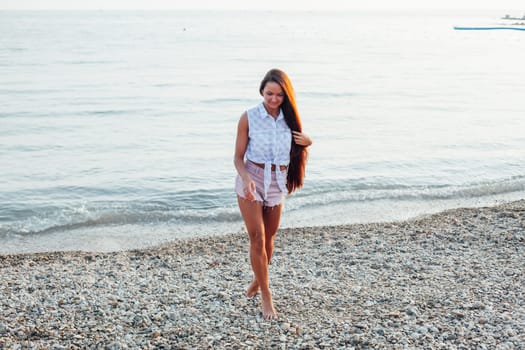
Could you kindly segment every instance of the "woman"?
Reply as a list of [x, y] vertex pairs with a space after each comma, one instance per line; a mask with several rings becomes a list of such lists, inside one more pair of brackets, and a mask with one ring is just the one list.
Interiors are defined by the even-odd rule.
[[265, 75], [258, 90], [264, 99], [260, 104], [244, 112], [239, 120], [235, 147], [234, 164], [238, 173], [236, 180], [236, 189], [240, 211], [244, 219], [250, 240], [250, 258], [254, 277], [246, 292], [247, 297], [254, 297], [260, 289], [262, 301], [262, 314], [265, 319], [277, 319], [277, 313], [274, 307], [268, 279], [268, 268], [273, 252], [275, 235], [278, 229], [285, 192], [289, 194], [303, 185], [307, 153], [306, 147], [312, 144], [310, 137], [302, 132], [301, 120], [297, 110], [293, 88], [290, 80], [282, 70], [272, 69]]

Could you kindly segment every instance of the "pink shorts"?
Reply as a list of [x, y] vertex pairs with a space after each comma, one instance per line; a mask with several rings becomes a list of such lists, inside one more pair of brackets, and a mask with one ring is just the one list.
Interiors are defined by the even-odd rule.
[[[264, 198], [264, 168], [261, 168], [249, 161], [248, 160], [245, 164], [246, 169], [256, 186], [256, 191], [255, 195], [256, 201], [262, 203], [265, 207], [272, 207], [284, 203], [285, 193], [281, 191], [277, 183], [275, 171], [272, 171], [271, 176], [271, 183], [268, 190], [266, 198]], [[240, 176], [237, 174], [235, 182], [235, 190], [238, 196], [245, 199], [246, 198], [243, 192], [243, 182]], [[287, 171], [285, 169], [282, 173], [285, 179]]]

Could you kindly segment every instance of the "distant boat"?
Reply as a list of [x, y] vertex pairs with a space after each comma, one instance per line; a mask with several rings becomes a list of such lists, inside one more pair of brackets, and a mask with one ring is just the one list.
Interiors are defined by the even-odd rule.
[[525, 27], [521, 28], [517, 27], [512, 27], [508, 26], [504, 27], [460, 27], [456, 26], [455, 25], [454, 30], [512, 30], [525, 31]]
[[[455, 26], [453, 30], [512, 30], [525, 31], [525, 22], [520, 22], [510, 23], [500, 23], [493, 25], [487, 25], [465, 26]], [[525, 15], [520, 18], [516, 17], [512, 17], [508, 14], [500, 19], [506, 20], [525, 21]]]
[[506, 14], [505, 16], [500, 19], [509, 20], [525, 20], [525, 15], [522, 15], [524, 16], [520, 18], [518, 17], [511, 17], [510, 15]]

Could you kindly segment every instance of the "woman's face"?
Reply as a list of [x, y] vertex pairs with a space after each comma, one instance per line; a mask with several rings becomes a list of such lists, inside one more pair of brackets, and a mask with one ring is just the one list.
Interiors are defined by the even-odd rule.
[[265, 86], [262, 92], [265, 105], [271, 109], [278, 109], [282, 103], [284, 99], [284, 93], [281, 87], [278, 83], [270, 81]]

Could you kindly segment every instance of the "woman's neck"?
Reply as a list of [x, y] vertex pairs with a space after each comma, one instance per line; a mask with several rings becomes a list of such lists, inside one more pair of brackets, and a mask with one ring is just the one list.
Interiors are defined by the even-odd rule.
[[263, 104], [264, 108], [266, 109], [267, 113], [275, 119], [278, 117], [280, 110], [280, 108], [273, 108], [273, 109], [268, 107], [264, 102]]

